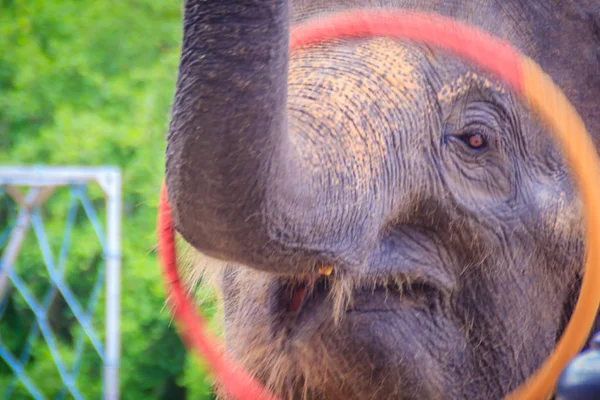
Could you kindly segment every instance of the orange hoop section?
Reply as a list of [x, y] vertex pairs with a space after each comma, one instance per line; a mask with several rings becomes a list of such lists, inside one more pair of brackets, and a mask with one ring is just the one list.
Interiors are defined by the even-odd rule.
[[[600, 207], [600, 186], [597, 179], [600, 163], [596, 149], [579, 115], [561, 91], [535, 62], [520, 54], [508, 44], [468, 25], [435, 15], [391, 10], [371, 10], [365, 9], [333, 14], [293, 28], [290, 39], [291, 50], [328, 40], [343, 38], [361, 38], [384, 36], [418, 41], [447, 50], [498, 76], [522, 96], [548, 127], [559, 144], [571, 170], [585, 207], [586, 246], [587, 256], [581, 291], [571, 319], [555, 349], [545, 362], [528, 380], [506, 397], [510, 400], [545, 400], [552, 394], [559, 376], [568, 363], [584, 346], [600, 304]], [[166, 190], [163, 186], [159, 211], [159, 251], [169, 292], [174, 317], [183, 323], [180, 329], [187, 343], [207, 359], [213, 370], [221, 379], [225, 391], [234, 399], [270, 400], [275, 399], [220, 349], [213, 337], [208, 333], [200, 315], [195, 313], [193, 303], [183, 290], [177, 271], [173, 228]]]

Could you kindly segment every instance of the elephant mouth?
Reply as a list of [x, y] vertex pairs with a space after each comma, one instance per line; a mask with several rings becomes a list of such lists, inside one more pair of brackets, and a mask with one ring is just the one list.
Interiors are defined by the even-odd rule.
[[[439, 306], [442, 291], [436, 284], [420, 277], [396, 276], [383, 279], [363, 279], [352, 285], [353, 289], [346, 307], [342, 311], [343, 315], [362, 313], [396, 312], [407, 307], [422, 307], [432, 310]], [[322, 320], [326, 314], [329, 321], [333, 316], [334, 310], [334, 296], [343, 295], [333, 292], [336, 276], [321, 276], [313, 279], [301, 278], [278, 280], [274, 295], [274, 313], [279, 321], [278, 325], [291, 329], [296, 325], [306, 322], [313, 315], [319, 314]]]
[[321, 277], [311, 280], [302, 278], [283, 282], [280, 288], [280, 304], [283, 312], [291, 316], [300, 314], [308, 303], [326, 299], [329, 296], [332, 282], [328, 277]]

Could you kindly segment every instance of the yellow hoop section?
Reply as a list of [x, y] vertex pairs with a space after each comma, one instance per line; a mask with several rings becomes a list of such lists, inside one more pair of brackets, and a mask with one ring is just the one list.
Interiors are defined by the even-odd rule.
[[538, 113], [540, 118], [548, 127], [558, 142], [569, 165], [583, 201], [585, 209], [586, 245], [587, 257], [579, 298], [568, 325], [553, 352], [544, 363], [527, 381], [506, 397], [507, 400], [541, 400], [549, 398], [554, 392], [556, 383], [566, 365], [583, 347], [588, 337], [600, 305], [600, 229], [600, 183], [598, 179], [600, 164], [596, 148], [579, 115], [563, 93], [535, 62], [525, 56], [521, 56], [523, 93], [531, 108]]

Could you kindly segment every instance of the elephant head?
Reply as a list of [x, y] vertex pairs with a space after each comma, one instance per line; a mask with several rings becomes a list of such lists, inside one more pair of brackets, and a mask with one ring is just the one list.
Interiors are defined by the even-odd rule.
[[[594, 133], [599, 131], [600, 119], [591, 112], [595, 99], [600, 104], [600, 75], [593, 65], [600, 51], [591, 25], [552, 25], [561, 19], [574, 18], [568, 5], [542, 7], [541, 2], [384, 1], [336, 1], [332, 2], [269, 0], [185, 1], [183, 46], [167, 149], [166, 181], [177, 231], [199, 252], [222, 263], [210, 267], [223, 301], [227, 348], [260, 380], [285, 399], [464, 399], [498, 399], [527, 378], [552, 350], [570, 316], [577, 295], [584, 251], [581, 204], [562, 156], [539, 121], [506, 86], [458, 58], [422, 44], [381, 37], [329, 41], [289, 53], [289, 25], [340, 8], [380, 5], [436, 11], [471, 23], [508, 40], [548, 69], [571, 97]], [[566, 68], [563, 52], [569, 47], [581, 56]], [[573, 40], [560, 39], [556, 55], [544, 40], [569, 36]]]

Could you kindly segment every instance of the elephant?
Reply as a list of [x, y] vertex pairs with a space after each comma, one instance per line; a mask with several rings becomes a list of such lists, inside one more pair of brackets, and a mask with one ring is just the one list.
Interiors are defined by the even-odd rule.
[[529, 377], [553, 350], [568, 321], [578, 296], [585, 253], [583, 207], [565, 159], [543, 123], [508, 85], [463, 59], [427, 44], [385, 37], [332, 40], [290, 51], [290, 30], [294, 25], [337, 12], [356, 9], [407, 10], [439, 14], [474, 26], [504, 40], [535, 61], [556, 82], [580, 114], [596, 146], [600, 141], [600, 4], [596, 0], [327, 0], [185, 0], [181, 54], [167, 141], [165, 180], [176, 232], [206, 261], [193, 272], [214, 285], [222, 304], [225, 347], [257, 379], [282, 399], [500, 399]]

